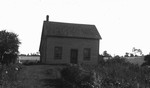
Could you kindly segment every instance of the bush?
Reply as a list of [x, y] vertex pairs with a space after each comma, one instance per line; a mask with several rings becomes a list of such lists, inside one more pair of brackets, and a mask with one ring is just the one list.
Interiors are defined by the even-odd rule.
[[123, 58], [119, 57], [114, 57], [114, 58], [106, 60], [107, 61], [102, 61], [103, 64], [99, 65], [95, 65], [83, 64], [79, 66], [80, 65], [69, 65], [61, 70], [61, 79], [57, 80], [59, 82], [57, 86], [54, 87], [59, 88], [138, 88], [138, 84], [140, 88], [150, 87], [150, 69], [149, 69], [146, 67], [141, 67], [137, 65], [132, 64], [128, 62]]
[[104, 65], [105, 64], [105, 60], [104, 60], [102, 55], [99, 55], [98, 58], [98, 64], [100, 65]]
[[96, 69], [96, 72], [102, 77], [101, 81], [102, 85], [101, 86], [105, 88], [110, 87], [121, 88], [119, 87], [128, 88], [137, 88], [137, 84], [142, 85], [149, 85], [149, 82], [145, 80], [148, 80], [150, 75], [150, 69], [149, 69], [146, 67], [141, 67], [137, 65], [132, 64], [128, 62], [125, 62], [127, 61], [123, 58], [119, 57], [116, 58], [116, 57], [112, 59], [108, 59], [103, 66], [102, 68], [100, 64]]
[[[84, 70], [79, 66], [69, 66], [65, 68], [61, 71], [62, 80], [63, 80], [62, 84], [66, 84], [62, 86], [66, 86], [63, 88], [94, 88], [91, 86], [94, 86], [93, 82], [94, 80], [92, 72], [88, 72]], [[67, 86], [69, 87], [66, 87]]]
[[144, 55], [144, 60], [145, 62], [140, 66], [145, 66], [150, 65], [150, 55], [146, 55], [145, 57]]
[[[99, 65], [97, 66], [92, 67], [87, 65], [81, 65], [85, 67], [82, 68], [87, 68], [92, 70], [98, 75], [97, 80], [95, 77], [94, 82], [95, 82], [99, 83], [100, 87], [101, 88], [137, 88], [137, 85], [140, 85], [140, 87], [150, 86], [150, 69], [149, 69], [146, 67], [141, 67], [137, 65], [135, 65], [126, 61], [124, 58], [120, 57], [116, 56], [118, 57], [115, 57], [111, 59], [106, 60], [106, 61], [101, 64], [99, 62]], [[95, 81], [96, 80], [98, 81]]]

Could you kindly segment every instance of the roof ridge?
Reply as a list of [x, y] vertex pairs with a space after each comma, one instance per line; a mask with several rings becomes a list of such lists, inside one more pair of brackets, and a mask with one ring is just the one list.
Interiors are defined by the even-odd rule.
[[96, 26], [93, 24], [87, 24], [79, 23], [75, 23], [63, 22], [51, 21], [46, 21], [44, 22], [53, 23], [57, 23], [64, 24], [68, 24], [79, 25], [83, 25], [92, 26]]

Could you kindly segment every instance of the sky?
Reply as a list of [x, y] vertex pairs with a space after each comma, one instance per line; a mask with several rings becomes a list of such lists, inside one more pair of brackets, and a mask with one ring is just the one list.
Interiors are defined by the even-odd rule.
[[97, 28], [102, 38], [102, 40], [100, 40], [100, 55], [105, 50], [113, 56], [114, 55], [124, 55], [126, 51], [127, 52], [132, 53], [132, 48], [134, 47], [143, 51], [143, 54], [148, 54], [150, 51], [150, 40], [149, 42], [150, 34], [150, 1], [148, 0], [0, 0], [0, 30], [5, 30], [13, 32], [19, 35], [18, 37], [22, 43], [19, 48], [20, 53], [25, 54], [38, 52], [39, 50], [40, 41], [43, 23], [43, 22], [46, 18], [46, 15], [49, 15], [49, 20], [51, 21], [64, 22], [74, 23], [89, 24], [94, 24]]

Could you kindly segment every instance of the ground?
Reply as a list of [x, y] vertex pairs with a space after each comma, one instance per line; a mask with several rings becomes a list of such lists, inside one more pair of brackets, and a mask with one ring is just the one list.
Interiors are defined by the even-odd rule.
[[18, 75], [18, 81], [19, 83], [18, 88], [52, 88], [54, 87], [50, 87], [48, 84], [47, 80], [52, 79], [59, 78], [60, 76], [59, 72], [59, 68], [58, 66], [44, 65], [32, 65], [30, 66], [24, 66], [23, 69], [21, 69], [20, 73]]

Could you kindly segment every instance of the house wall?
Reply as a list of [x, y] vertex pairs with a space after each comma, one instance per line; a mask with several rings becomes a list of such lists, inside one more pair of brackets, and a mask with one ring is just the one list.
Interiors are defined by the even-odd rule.
[[43, 63], [47, 62], [46, 61], [46, 52], [47, 44], [46, 46], [47, 42], [46, 38], [41, 39], [43, 40], [40, 52], [40, 61]]
[[[72, 38], [68, 38], [52, 37], [48, 37], [47, 40], [46, 61], [44, 62], [51, 64], [63, 64], [70, 63], [70, 53], [71, 49], [78, 49], [78, 63], [85, 63], [96, 64], [98, 59], [99, 49], [99, 40], [89, 39], [82, 39]], [[57, 46], [61, 46], [63, 48], [62, 53], [62, 58], [63, 59], [59, 60], [54, 59], [54, 47]], [[91, 48], [91, 57], [90, 61], [87, 61], [83, 60], [83, 49], [86, 48]]]

